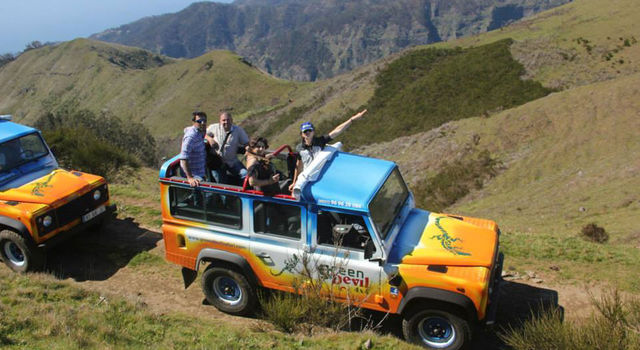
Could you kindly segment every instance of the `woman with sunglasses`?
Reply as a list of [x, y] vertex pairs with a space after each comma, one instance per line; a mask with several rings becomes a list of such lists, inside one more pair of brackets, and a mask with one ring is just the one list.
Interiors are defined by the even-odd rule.
[[296, 168], [293, 181], [288, 190], [292, 192], [299, 173], [313, 161], [315, 157], [326, 145], [329, 142], [346, 130], [352, 123], [354, 121], [361, 118], [367, 111], [365, 108], [364, 110], [354, 115], [344, 122], [336, 127], [326, 135], [319, 136], [315, 136], [315, 128], [311, 122], [306, 122], [301, 125], [300, 129], [302, 142], [296, 147], [299, 157], [296, 164]]

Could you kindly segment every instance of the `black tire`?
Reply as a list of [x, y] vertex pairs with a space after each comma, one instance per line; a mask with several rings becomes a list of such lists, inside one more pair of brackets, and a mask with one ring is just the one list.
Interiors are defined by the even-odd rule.
[[406, 340], [412, 343], [417, 344], [430, 349], [435, 349], [456, 350], [461, 349], [470, 342], [471, 336], [471, 330], [467, 321], [457, 316], [445, 311], [434, 309], [426, 309], [414, 313], [403, 319], [403, 333]]
[[11, 270], [21, 273], [31, 271], [39, 271], [43, 269], [44, 263], [44, 254], [32, 243], [14, 231], [8, 230], [2, 230], [0, 233], [0, 255], [3, 261]]
[[210, 266], [204, 273], [202, 277], [202, 288], [208, 302], [213, 305], [219, 310], [226, 313], [234, 315], [247, 315], [253, 312], [257, 301], [255, 287], [241, 274], [232, 270]]

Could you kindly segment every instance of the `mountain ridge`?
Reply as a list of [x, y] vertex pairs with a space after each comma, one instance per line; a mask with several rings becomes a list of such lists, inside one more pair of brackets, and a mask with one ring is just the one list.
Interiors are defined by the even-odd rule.
[[540, 11], [566, 3], [571, 0], [484, 0], [471, 3], [461, 0], [403, 0], [392, 2], [376, 0], [322, 1], [312, 3], [294, 0], [277, 1], [242, 1], [229, 4], [211, 3], [195, 3], [180, 12], [146, 18], [92, 35], [92, 39], [119, 43], [143, 48], [172, 57], [196, 57], [211, 49], [228, 49], [246, 57], [257, 66], [278, 77], [297, 80], [314, 80], [328, 78], [414, 45], [431, 43], [498, 28], [506, 24]]

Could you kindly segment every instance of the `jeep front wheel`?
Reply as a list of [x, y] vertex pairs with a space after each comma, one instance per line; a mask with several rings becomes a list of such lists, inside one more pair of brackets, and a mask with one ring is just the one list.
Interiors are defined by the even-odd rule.
[[438, 310], [423, 310], [417, 312], [403, 320], [403, 333], [406, 340], [430, 349], [439, 349], [454, 350], [461, 349], [470, 339], [471, 333], [468, 322], [459, 317], [444, 311]]
[[246, 315], [253, 311], [255, 305], [257, 300], [255, 289], [242, 274], [224, 268], [210, 267], [204, 272], [202, 279], [202, 288], [207, 300], [218, 309], [223, 312], [235, 315]]
[[5, 264], [12, 270], [18, 272], [36, 271], [42, 269], [44, 260], [44, 256], [40, 250], [16, 232], [9, 230], [2, 230], [0, 233], [0, 255]]

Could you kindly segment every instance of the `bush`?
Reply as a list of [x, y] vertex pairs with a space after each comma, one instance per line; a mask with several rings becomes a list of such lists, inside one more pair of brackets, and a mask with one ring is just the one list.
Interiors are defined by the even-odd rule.
[[128, 152], [108, 142], [103, 141], [89, 130], [78, 128], [71, 129], [59, 129], [52, 131], [44, 131], [43, 135], [47, 141], [52, 151], [63, 168], [78, 170], [103, 176], [112, 179], [122, 168], [137, 168], [140, 164], [138, 160]]
[[357, 123], [343, 134], [342, 138], [348, 141], [349, 146], [355, 148], [366, 144], [389, 141], [401, 136], [411, 135], [437, 127], [449, 121], [483, 115], [485, 112], [511, 108], [548, 95], [552, 90], [545, 88], [538, 82], [522, 80], [521, 76], [525, 73], [524, 67], [512, 57], [510, 50], [512, 40], [503, 40], [491, 44], [465, 49], [439, 49], [431, 48], [413, 51], [390, 63], [376, 78], [377, 86], [373, 96], [366, 105], [369, 111], [363, 123]]
[[[55, 110], [49, 112], [39, 118], [34, 125], [46, 134], [63, 130], [67, 130], [72, 133], [68, 137], [79, 137], [81, 138], [72, 142], [81, 145], [93, 142], [96, 147], [95, 140], [103, 144], [102, 148], [113, 148], [115, 153], [121, 153], [131, 159], [135, 159], [136, 166], [140, 163], [151, 166], [156, 164], [156, 145], [155, 140], [146, 127], [140, 123], [129, 121], [125, 122], [107, 112], [97, 114], [92, 111], [84, 109], [78, 109], [76, 102], [72, 101], [63, 104]], [[88, 141], [81, 141], [85, 133]], [[67, 151], [74, 151], [68, 147]]]
[[[294, 284], [297, 293], [291, 293], [277, 292], [261, 295], [262, 317], [272, 323], [277, 329], [287, 333], [302, 332], [311, 335], [315, 327], [322, 327], [337, 330], [350, 329], [354, 320], [362, 321], [362, 310], [358, 300], [351, 300], [351, 304], [340, 302], [336, 297], [338, 286], [332, 282], [339, 268], [331, 270], [316, 267], [307, 254], [295, 255], [286, 263], [291, 267], [290, 272], [294, 272], [296, 276]], [[364, 324], [364, 328], [373, 328], [368, 324]]]
[[414, 187], [414, 192], [418, 207], [426, 208], [435, 211], [441, 211], [465, 196], [473, 189], [478, 189], [482, 188], [485, 180], [494, 177], [497, 173], [498, 162], [492, 158], [487, 150], [480, 152], [474, 157], [470, 157], [445, 165], [441, 171], [432, 178], [421, 181]]
[[604, 228], [598, 226], [594, 223], [590, 223], [582, 228], [581, 233], [582, 237], [587, 240], [592, 242], [599, 243], [604, 243], [608, 241], [609, 237], [608, 233], [606, 232]]
[[548, 310], [528, 321], [520, 329], [508, 328], [498, 335], [508, 345], [517, 350], [573, 349], [577, 350], [588, 349], [638, 349], [640, 345], [640, 299], [630, 299], [624, 300], [616, 290], [592, 301], [596, 311], [589, 319], [580, 324], [562, 323], [562, 313], [557, 310]]

